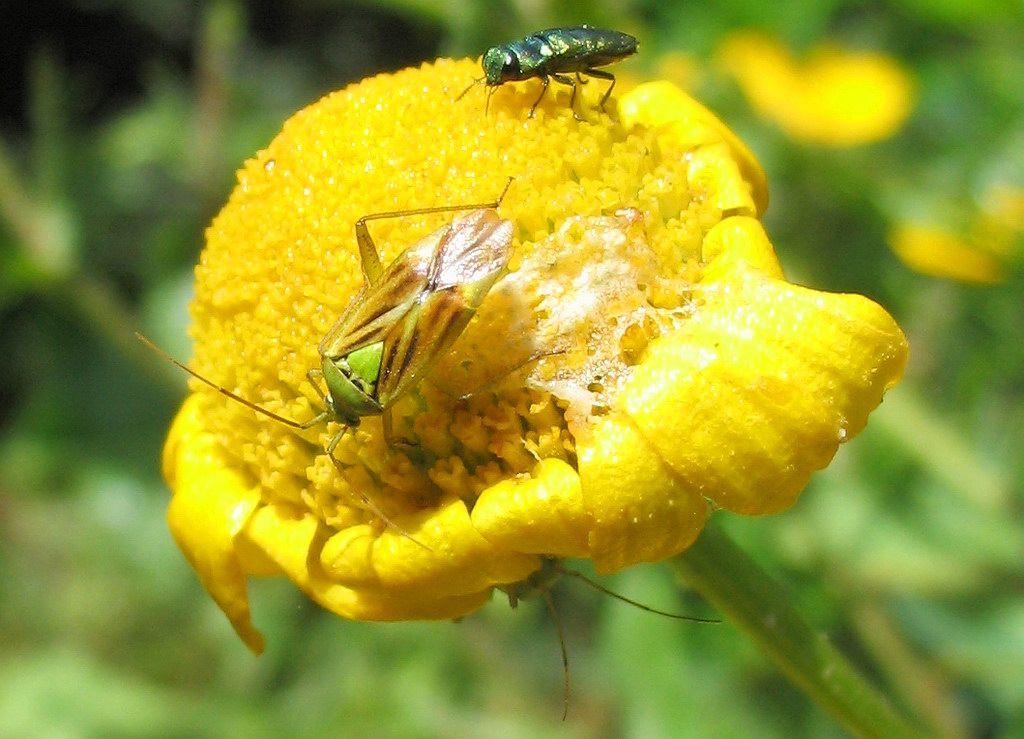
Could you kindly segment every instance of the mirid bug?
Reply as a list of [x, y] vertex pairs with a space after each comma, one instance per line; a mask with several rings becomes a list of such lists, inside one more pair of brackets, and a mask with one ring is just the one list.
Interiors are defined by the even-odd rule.
[[547, 90], [550, 79], [573, 88], [569, 106], [577, 120], [581, 120], [574, 106], [578, 83], [583, 83], [582, 74], [612, 81], [599, 102], [602, 111], [615, 85], [615, 78], [610, 72], [596, 69], [622, 60], [638, 51], [638, 39], [625, 33], [583, 25], [550, 29], [531, 34], [522, 39], [488, 49], [482, 57], [483, 77], [475, 81], [458, 96], [459, 101], [474, 85], [484, 82], [488, 88], [487, 108], [494, 88], [505, 83], [539, 77], [543, 83], [542, 91], [530, 109], [531, 118]]
[[[511, 178], [500, 196], [492, 202], [385, 212], [366, 215], [357, 221], [355, 229], [366, 285], [319, 344], [320, 367], [307, 371], [307, 378], [324, 405], [323, 411], [303, 423], [273, 412], [219, 385], [165, 353], [139, 333], [138, 339], [197, 379], [231, 399], [295, 430], [305, 430], [333, 419], [344, 425], [324, 447], [334, 465], [341, 467], [333, 452], [348, 429], [358, 426], [363, 417], [381, 415], [386, 440], [391, 441], [390, 406], [414, 387], [431, 365], [456, 340], [507, 265], [511, 255], [513, 224], [496, 213], [511, 183]], [[472, 212], [454, 219], [404, 251], [385, 270], [367, 226], [368, 221], [466, 210]], [[390, 523], [373, 503], [361, 495], [364, 505]]]

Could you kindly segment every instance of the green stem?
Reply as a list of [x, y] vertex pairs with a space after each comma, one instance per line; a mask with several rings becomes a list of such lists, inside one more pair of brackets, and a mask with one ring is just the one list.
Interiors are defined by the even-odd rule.
[[689, 550], [671, 560], [672, 567], [693, 587], [723, 612], [727, 619], [753, 639], [790, 680], [854, 734], [860, 737], [894, 739], [922, 739], [926, 735], [897, 713], [888, 700], [856, 670], [825, 636], [812, 630], [792, 607], [783, 588], [773, 580], [715, 524], [711, 522]]

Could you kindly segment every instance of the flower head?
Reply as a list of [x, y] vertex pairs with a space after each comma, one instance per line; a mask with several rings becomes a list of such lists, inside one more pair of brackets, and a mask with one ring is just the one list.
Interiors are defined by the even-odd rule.
[[[598, 112], [598, 85], [581, 86], [583, 122], [574, 119], [565, 93], [551, 94], [527, 117], [540, 88], [537, 80], [507, 85], [495, 91], [485, 118], [483, 93], [453, 100], [477, 72], [471, 61], [444, 61], [366, 80], [327, 97], [296, 114], [272, 143], [244, 166], [230, 200], [208, 229], [192, 306], [195, 370], [269, 410], [300, 422], [317, 416], [324, 402], [306, 375], [321, 364], [317, 344], [364, 287], [353, 224], [367, 213], [491, 201], [515, 178], [499, 213], [514, 224], [513, 251], [505, 274], [491, 287], [461, 334], [388, 409], [394, 438], [386, 440], [381, 416], [370, 416], [340, 436], [337, 420], [296, 431], [196, 383], [167, 438], [163, 468], [174, 494], [168, 519], [178, 542], [245, 642], [258, 651], [262, 643], [251, 623], [244, 579], [251, 575], [285, 574], [321, 605], [348, 618], [381, 620], [452, 618], [474, 611], [488, 599], [493, 587], [523, 581], [548, 557], [590, 557], [600, 573], [671, 556], [690, 545], [715, 506], [753, 515], [790, 507], [812, 472], [828, 464], [839, 443], [855, 434], [903, 369], [907, 345], [891, 317], [865, 297], [822, 293], [787, 283], [758, 218], [768, 203], [764, 174], [745, 146], [707, 110], [665, 82], [642, 85], [619, 100], [617, 117]], [[373, 220], [370, 231], [385, 267], [456, 213]]]

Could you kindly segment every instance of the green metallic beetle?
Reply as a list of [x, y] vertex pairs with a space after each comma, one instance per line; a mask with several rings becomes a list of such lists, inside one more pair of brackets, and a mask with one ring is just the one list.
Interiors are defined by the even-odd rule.
[[531, 34], [522, 39], [488, 49], [482, 57], [483, 77], [475, 81], [457, 99], [461, 99], [474, 85], [484, 82], [489, 89], [487, 107], [494, 88], [505, 83], [539, 77], [543, 83], [542, 91], [529, 112], [531, 118], [547, 90], [550, 79], [573, 88], [569, 106], [577, 120], [581, 120], [574, 106], [578, 83], [583, 83], [582, 74], [609, 80], [611, 84], [602, 96], [600, 104], [602, 111], [615, 85], [615, 78], [610, 72], [596, 69], [621, 60], [637, 52], [639, 43], [635, 37], [621, 32], [582, 25], [578, 26], [549, 29]]

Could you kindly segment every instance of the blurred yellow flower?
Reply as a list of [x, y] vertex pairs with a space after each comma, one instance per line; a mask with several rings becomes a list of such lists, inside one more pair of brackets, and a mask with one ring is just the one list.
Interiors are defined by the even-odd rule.
[[[842, 441], [852, 437], [903, 371], [908, 347], [890, 315], [865, 297], [817, 292], [787, 283], [758, 218], [768, 203], [764, 173], [741, 141], [707, 110], [668, 83], [643, 84], [619, 100], [617, 118], [596, 110], [600, 85], [581, 86], [583, 122], [574, 120], [566, 91], [550, 91], [532, 119], [526, 116], [540, 89], [536, 80], [499, 87], [485, 118], [483, 91], [453, 100], [479, 71], [474, 61], [444, 61], [367, 80], [324, 98], [295, 115], [267, 148], [243, 166], [230, 200], [208, 229], [192, 307], [195, 369], [246, 398], [300, 422], [315, 416], [321, 403], [305, 374], [320, 363], [316, 345], [363, 285], [353, 225], [365, 213], [492, 200], [512, 176], [515, 180], [499, 211], [515, 224], [514, 256], [462, 335], [417, 386], [391, 408], [396, 435], [410, 443], [387, 445], [376, 416], [345, 434], [329, 460], [323, 447], [341, 427], [335, 421], [297, 433], [195, 382], [166, 442], [163, 471], [174, 493], [168, 516], [173, 535], [244, 641], [257, 652], [263, 643], [250, 621], [246, 577], [284, 573], [321, 605], [347, 618], [382, 620], [453, 618], [482, 606], [496, 586], [514, 585], [538, 569], [544, 556], [591, 558], [600, 573], [675, 555], [692, 543], [715, 507], [755, 515], [790, 507], [813, 471], [826, 466]], [[373, 234], [385, 265], [452, 215], [374, 221]]]
[[950, 233], [934, 226], [910, 223], [897, 224], [890, 230], [888, 240], [894, 252], [907, 267], [924, 275], [973, 283], [989, 284], [1001, 281], [1005, 276], [1004, 265], [997, 256], [980, 248], [973, 240]]
[[988, 187], [980, 198], [980, 208], [963, 232], [930, 223], [910, 221], [896, 224], [889, 230], [888, 241], [894, 252], [906, 266], [923, 275], [971, 283], [991, 284], [1004, 281], [1012, 264], [1019, 262], [1024, 254], [1022, 239], [1024, 232], [1024, 189], [999, 182]]
[[662, 80], [670, 82], [685, 91], [693, 90], [698, 86], [704, 74], [704, 67], [695, 55], [678, 51], [661, 54], [656, 60], [654, 70], [657, 77]]
[[804, 61], [798, 62], [782, 44], [768, 36], [754, 32], [738, 32], [728, 37], [717, 53], [718, 60], [737, 81], [753, 107], [761, 116], [776, 123], [792, 138], [812, 143], [840, 147], [856, 146], [888, 138], [898, 132], [910, 114], [913, 103], [913, 84], [909, 73], [894, 60], [881, 54], [849, 52], [831, 45], [823, 45], [811, 50]]

